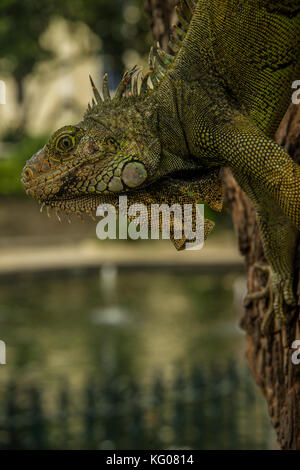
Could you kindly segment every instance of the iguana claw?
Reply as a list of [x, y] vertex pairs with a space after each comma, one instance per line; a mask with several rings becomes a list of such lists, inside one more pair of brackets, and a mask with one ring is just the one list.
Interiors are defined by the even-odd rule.
[[246, 304], [256, 300], [268, 297], [269, 299], [268, 308], [264, 316], [262, 327], [263, 334], [267, 336], [270, 335], [271, 331], [272, 322], [274, 318], [278, 318], [281, 323], [289, 323], [290, 317], [284, 312], [283, 305], [284, 301], [288, 306], [295, 306], [296, 302], [293, 290], [293, 280], [292, 276], [286, 276], [273, 272], [272, 268], [266, 263], [258, 262], [254, 264], [253, 269], [260, 270], [268, 275], [267, 282], [264, 288], [256, 292], [248, 293], [244, 300]]

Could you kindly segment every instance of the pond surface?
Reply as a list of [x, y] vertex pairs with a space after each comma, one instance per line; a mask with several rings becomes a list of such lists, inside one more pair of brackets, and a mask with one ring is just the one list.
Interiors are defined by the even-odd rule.
[[[80, 432], [91, 437], [80, 438], [78, 433], [65, 440], [64, 448], [133, 448], [138, 445], [142, 448], [164, 447], [182, 445], [193, 448], [268, 448], [274, 445], [265, 405], [258, 392], [247, 375], [243, 332], [237, 326], [242, 312], [241, 303], [245, 282], [240, 274], [229, 273], [221, 276], [209, 276], [195, 272], [176, 273], [159, 271], [118, 271], [110, 265], [97, 272], [71, 272], [66, 275], [36, 276], [19, 277], [10, 282], [2, 280], [0, 286], [0, 337], [7, 345], [7, 364], [0, 367], [1, 391], [5, 391], [13, 383], [18, 392], [35, 387], [44, 394], [39, 397], [47, 413], [57, 408], [57, 389], [67, 386], [72, 398], [80, 394], [91, 380], [102, 384], [100, 409], [100, 422], [99, 439], [90, 436], [89, 428]], [[210, 399], [207, 415], [197, 424], [189, 425], [186, 436], [198, 436], [196, 445], [191, 437], [180, 444], [173, 431], [187, 411], [191, 416], [191, 408], [180, 408], [174, 397], [179, 390], [186, 390], [185, 407], [194, 406], [200, 382], [210, 384], [205, 393]], [[102, 424], [109, 419], [115, 404], [119, 402], [119, 413], [127, 423], [133, 414], [137, 421], [137, 410], [128, 415], [128, 406], [137, 406], [138, 400], [140, 417], [145, 434], [140, 443], [135, 439], [126, 442], [124, 423], [116, 421], [107, 428]], [[157, 423], [152, 405], [144, 401], [150, 387], [166, 388], [171, 385], [173, 399], [166, 399], [159, 413], [166, 413], [164, 423]], [[231, 389], [239, 390], [240, 414], [237, 419], [248, 432], [241, 441], [231, 438], [232, 428], [228, 420], [228, 406], [232, 402]], [[55, 447], [55, 430], [51, 438], [47, 437], [47, 445], [26, 438], [13, 441], [5, 422], [4, 406], [2, 414], [4, 434], [2, 447], [34, 448]], [[139, 389], [139, 398], [123, 399], [133, 382]], [[227, 437], [216, 440], [216, 426], [218, 422]], [[216, 390], [225, 396], [223, 408], [215, 394]], [[251, 414], [250, 409], [254, 403], [259, 426]], [[254, 440], [246, 437], [253, 435], [255, 428], [260, 435]], [[103, 387], [110, 403], [104, 406]], [[201, 371], [201, 380], [195, 379], [195, 370]], [[154, 401], [163, 395], [156, 388]], [[237, 425], [234, 432], [242, 434]], [[79, 422], [70, 429], [80, 428]], [[119, 399], [112, 397], [119, 392]], [[179, 421], [174, 421], [177, 412]], [[109, 430], [113, 427], [113, 435]]]

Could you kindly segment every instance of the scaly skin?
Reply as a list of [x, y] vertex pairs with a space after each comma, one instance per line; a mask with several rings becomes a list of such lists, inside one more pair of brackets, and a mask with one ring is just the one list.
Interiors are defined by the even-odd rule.
[[[252, 200], [257, 213], [266, 256], [273, 270], [272, 292], [275, 311], [282, 317], [282, 300], [294, 305], [293, 284], [293, 262], [296, 239], [300, 225], [300, 167], [271, 139], [289, 103], [292, 83], [300, 74], [300, 8], [298, 0], [200, 0], [195, 7], [193, 0], [182, 0], [179, 15], [181, 25], [171, 43], [175, 56], [166, 55], [159, 47], [150, 58], [150, 70], [143, 79], [141, 91], [138, 95], [134, 79], [135, 71], [125, 74], [114, 99], [110, 99], [105, 77], [103, 87], [104, 103], [94, 85], [95, 102], [90, 106], [82, 121], [75, 126], [68, 126], [57, 131], [43, 148], [27, 162], [22, 178], [26, 192], [48, 206], [71, 212], [93, 212], [101, 201], [117, 203], [119, 194], [127, 194], [130, 202], [152, 203], [195, 202], [200, 199], [219, 211], [222, 201], [218, 174], [221, 166], [229, 166], [238, 182]], [[147, 87], [148, 75], [154, 86], [153, 91]], [[206, 220], [206, 236], [211, 229], [211, 223]], [[175, 245], [180, 249], [184, 247], [185, 239]]]

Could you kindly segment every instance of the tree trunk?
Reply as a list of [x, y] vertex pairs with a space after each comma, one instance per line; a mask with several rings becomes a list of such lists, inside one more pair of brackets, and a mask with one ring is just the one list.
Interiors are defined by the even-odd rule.
[[[292, 354], [296, 351], [292, 347], [294, 340], [300, 340], [299, 306], [289, 313], [292, 319], [288, 326], [279, 325], [275, 320], [274, 334], [270, 338], [266, 338], [261, 332], [262, 320], [267, 309], [268, 299], [262, 299], [246, 305], [241, 324], [246, 333], [248, 362], [253, 375], [267, 401], [272, 424], [277, 434], [278, 444], [281, 449], [300, 449], [300, 365], [292, 364]], [[225, 196], [226, 201], [230, 209], [234, 225], [238, 235], [239, 247], [244, 257], [248, 280], [248, 288], [250, 292], [255, 291], [263, 287], [266, 282], [265, 275], [252, 268], [257, 261], [265, 261], [261, 240], [259, 233], [254, 210], [248, 198], [236, 183], [228, 169], [224, 169], [223, 173]], [[151, 18], [151, 25], [154, 39], [159, 41], [166, 49], [170, 32], [170, 25], [174, 22], [173, 9], [176, 0], [145, 0], [146, 6]], [[278, 143], [286, 148], [291, 156], [300, 162], [300, 107], [291, 104], [275, 136]], [[295, 260], [297, 302], [300, 307], [299, 256]]]

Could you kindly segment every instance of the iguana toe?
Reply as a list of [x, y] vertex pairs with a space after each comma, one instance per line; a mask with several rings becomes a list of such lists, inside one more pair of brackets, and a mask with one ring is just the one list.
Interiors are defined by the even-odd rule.
[[284, 302], [290, 306], [295, 306], [296, 304], [295, 296], [293, 290], [293, 277], [290, 275], [283, 275], [278, 273], [274, 273], [269, 265], [259, 262], [253, 266], [253, 269], [259, 270], [268, 274], [267, 282], [264, 288], [258, 291], [247, 294], [245, 300], [246, 304], [258, 299], [267, 298], [269, 299], [268, 308], [264, 316], [262, 324], [262, 330], [265, 335], [269, 335], [271, 332], [273, 321], [277, 317], [281, 323], [289, 323], [290, 318], [286, 313], [283, 307]]

